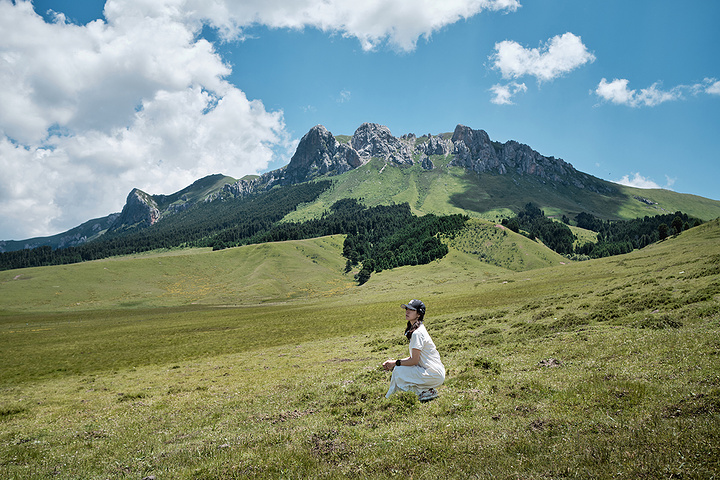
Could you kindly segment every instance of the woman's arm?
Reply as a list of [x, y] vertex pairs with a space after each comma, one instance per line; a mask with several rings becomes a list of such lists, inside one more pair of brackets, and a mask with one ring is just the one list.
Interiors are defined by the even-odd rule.
[[[400, 358], [402, 366], [413, 366], [419, 364], [420, 356], [420, 349], [416, 349], [412, 348], [411, 351], [411, 356], [401, 359]], [[385, 370], [393, 370], [396, 365], [395, 360], [388, 360], [382, 364]]]

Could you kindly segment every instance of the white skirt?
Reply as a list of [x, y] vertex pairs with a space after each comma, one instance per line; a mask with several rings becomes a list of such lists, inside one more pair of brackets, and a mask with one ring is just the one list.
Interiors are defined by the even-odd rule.
[[439, 387], [444, 381], [445, 377], [445, 373], [425, 369], [418, 364], [413, 366], [396, 366], [393, 370], [390, 385], [386, 397], [387, 399], [394, 393], [398, 391], [411, 391], [419, 395], [423, 391], [433, 388]]

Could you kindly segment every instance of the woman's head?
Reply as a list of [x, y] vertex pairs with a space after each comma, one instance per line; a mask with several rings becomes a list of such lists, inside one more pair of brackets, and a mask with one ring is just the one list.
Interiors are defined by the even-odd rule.
[[423, 321], [424, 316], [426, 311], [426, 307], [422, 301], [414, 299], [406, 304], [401, 305], [406, 311], [406, 318], [410, 323], [414, 323], [417, 321]]

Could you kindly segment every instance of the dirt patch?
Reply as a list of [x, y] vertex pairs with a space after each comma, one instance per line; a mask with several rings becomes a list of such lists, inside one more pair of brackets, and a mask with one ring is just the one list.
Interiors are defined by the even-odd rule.
[[538, 362], [538, 366], [543, 367], [548, 367], [550, 368], [563, 366], [563, 364], [560, 360], [553, 358], [549, 358]]

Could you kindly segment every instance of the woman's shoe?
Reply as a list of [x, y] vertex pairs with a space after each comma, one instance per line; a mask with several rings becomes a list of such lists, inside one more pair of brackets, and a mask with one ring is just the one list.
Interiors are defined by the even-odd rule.
[[438, 397], [438, 395], [437, 391], [433, 388], [430, 389], [422, 392], [419, 396], [419, 400], [422, 402], [426, 402], [434, 399]]

